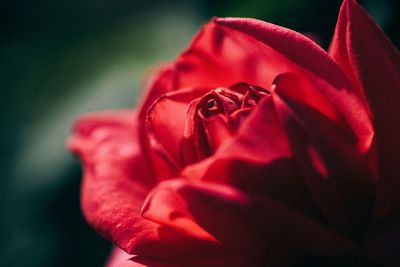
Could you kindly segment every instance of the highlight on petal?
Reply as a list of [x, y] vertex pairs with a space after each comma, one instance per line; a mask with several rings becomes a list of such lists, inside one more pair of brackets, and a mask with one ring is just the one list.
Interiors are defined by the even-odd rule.
[[398, 51], [388, 39], [380, 28], [366, 12], [353, 0], [345, 0], [341, 8], [338, 22], [330, 50], [330, 54], [342, 67], [358, 89], [360, 94], [367, 102], [372, 118], [375, 131], [374, 143], [377, 155], [377, 169], [378, 175], [377, 196], [375, 210], [376, 218], [382, 218], [390, 214], [400, 207], [400, 120], [398, 119], [400, 98], [400, 55]]

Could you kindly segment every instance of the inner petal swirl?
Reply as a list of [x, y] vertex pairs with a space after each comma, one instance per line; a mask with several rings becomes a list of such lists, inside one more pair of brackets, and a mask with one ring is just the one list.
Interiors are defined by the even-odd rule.
[[201, 160], [211, 155], [225, 142], [233, 136], [243, 121], [256, 106], [260, 99], [270, 95], [269, 91], [263, 88], [245, 83], [240, 83], [228, 88], [222, 87], [214, 89], [202, 96], [192, 101], [189, 105], [185, 127], [185, 139], [182, 148], [182, 154], [186, 164], [190, 164]]

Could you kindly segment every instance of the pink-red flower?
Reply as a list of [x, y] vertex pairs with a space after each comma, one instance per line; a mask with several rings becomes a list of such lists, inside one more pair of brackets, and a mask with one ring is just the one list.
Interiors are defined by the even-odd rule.
[[215, 18], [200, 31], [189, 46], [173, 63], [163, 66], [152, 77], [141, 105], [136, 109], [89, 114], [79, 119], [69, 143], [70, 149], [81, 157], [84, 168], [81, 202], [85, 218], [96, 230], [126, 252], [115, 250], [108, 266], [232, 266], [400, 266], [400, 55], [378, 26], [354, 0], [344, 0], [333, 39], [328, 53], [306, 37], [294, 31], [258, 20], [245, 18]]

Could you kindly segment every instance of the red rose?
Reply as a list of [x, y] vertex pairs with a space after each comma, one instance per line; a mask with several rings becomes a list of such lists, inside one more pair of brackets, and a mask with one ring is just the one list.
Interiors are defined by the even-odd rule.
[[[104, 236], [128, 253], [119, 266], [269, 266], [400, 266], [400, 118], [400, 57], [398, 52], [375, 23], [354, 0], [345, 0], [341, 9], [333, 41], [328, 53], [308, 38], [294, 31], [258, 20], [238, 18], [215, 18], [205, 26], [175, 62], [160, 69], [149, 84], [146, 95], [139, 109], [99, 113], [85, 116], [77, 122], [69, 146], [83, 160], [84, 178], [82, 186], [82, 208], [87, 221]], [[108, 266], [116, 266], [121, 262], [115, 254]]]

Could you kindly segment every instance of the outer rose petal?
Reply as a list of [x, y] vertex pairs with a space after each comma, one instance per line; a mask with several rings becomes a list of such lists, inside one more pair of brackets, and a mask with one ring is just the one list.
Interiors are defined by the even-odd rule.
[[[305, 91], [307, 86], [297, 75], [284, 74], [275, 79], [275, 90], [272, 96], [276, 109], [284, 124], [285, 130], [289, 137], [294, 157], [298, 164], [305, 180], [317, 204], [321, 209], [326, 219], [338, 231], [349, 235], [360, 234], [364, 229], [360, 226], [365, 225], [369, 218], [374, 197], [374, 180], [368, 165], [367, 158], [358, 151], [354, 135], [325, 114], [318, 111], [316, 107], [297, 99], [296, 93]], [[321, 99], [319, 104], [323, 104], [326, 100]]]
[[400, 121], [398, 115], [400, 111], [399, 107], [400, 99], [400, 54], [387, 38], [382, 30], [354, 0], [345, 0], [341, 8], [335, 34], [331, 44], [330, 53], [335, 60], [340, 64], [359, 89], [361, 95], [366, 98], [373, 117], [377, 155], [377, 165], [379, 179], [377, 189], [377, 197], [375, 211], [375, 215], [380, 218], [384, 217], [400, 207]]
[[289, 210], [272, 200], [267, 198], [251, 197], [229, 186], [206, 183], [190, 183], [180, 180], [169, 180], [158, 185], [150, 194], [144, 207], [144, 215], [148, 218], [154, 218], [159, 222], [167, 224], [180, 224], [184, 221], [193, 221], [215, 237], [230, 251], [229, 255], [236, 255], [240, 258], [244, 259], [248, 266], [261, 266], [265, 265], [278, 266], [291, 266], [318, 257], [343, 256], [353, 252], [354, 244], [345, 238], [338, 235], [312, 220], [308, 219], [299, 213]]
[[269, 47], [243, 34], [233, 31], [216, 23], [216, 18], [203, 27], [193, 40], [188, 49], [179, 56], [175, 63], [176, 75], [175, 84], [176, 88], [195, 87], [208, 87], [212, 88], [221, 87], [228, 87], [240, 82], [244, 82], [266, 88], [269, 88], [274, 77], [279, 71], [290, 69], [290, 63], [281, 55]]
[[83, 212], [87, 220], [91, 224], [102, 234], [113, 241], [126, 250], [131, 250], [131, 242], [135, 237], [136, 231], [142, 231], [146, 228], [140, 217], [138, 210], [151, 185], [150, 180], [141, 164], [140, 149], [134, 137], [136, 128], [136, 114], [130, 110], [124, 111], [94, 114], [81, 118], [75, 125], [75, 132], [69, 141], [69, 148], [78, 154], [83, 162], [84, 168], [84, 179], [82, 185], [81, 203]]
[[146, 169], [138, 142], [136, 129], [136, 113], [130, 110], [105, 113], [98, 113], [81, 118], [75, 125], [75, 132], [69, 141], [69, 148], [80, 156], [84, 166], [84, 179], [82, 185], [81, 200], [82, 210], [87, 221], [104, 236], [129, 253], [133, 254], [148, 255], [161, 258], [173, 258], [180, 255], [199, 253], [214, 249], [215, 243], [189, 236], [177, 230], [143, 219], [140, 215], [140, 209], [149, 189], [154, 184]]
[[275, 66], [275, 76], [283, 72], [289, 72], [298, 73], [313, 81], [322, 94], [334, 104], [342, 114], [359, 138], [359, 146], [361, 150], [366, 151], [370, 146], [373, 132], [369, 118], [365, 108], [358, 98], [347, 78], [339, 67], [328, 55], [325, 51], [312, 41], [304, 36], [291, 30], [258, 20], [243, 18], [229, 18], [221, 19], [217, 18], [214, 22], [224, 29], [229, 29], [232, 35], [244, 34], [254, 42], [258, 41], [268, 48], [270, 51], [274, 51], [273, 56], [280, 55], [279, 63], [286, 67]]

